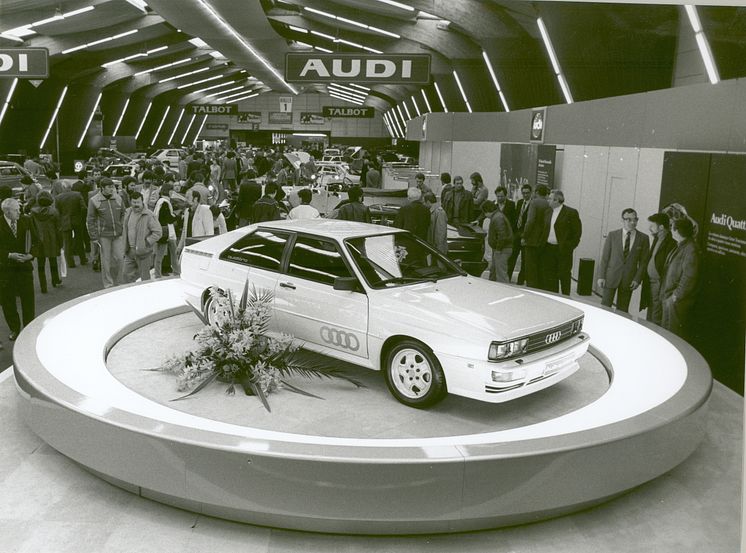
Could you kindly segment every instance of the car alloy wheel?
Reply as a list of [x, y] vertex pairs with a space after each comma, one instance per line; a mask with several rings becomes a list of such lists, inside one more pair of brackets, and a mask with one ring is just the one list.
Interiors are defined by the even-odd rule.
[[[217, 326], [217, 316], [220, 311], [220, 308], [215, 300], [212, 295], [213, 294], [208, 294], [207, 300], [204, 305], [203, 313], [208, 322], [212, 326]], [[219, 290], [218, 293], [224, 296], [226, 294], [221, 290]]]
[[442, 400], [447, 391], [444, 375], [437, 359], [429, 349], [422, 344], [412, 340], [407, 340], [398, 343], [390, 351], [387, 357], [385, 371], [386, 381], [391, 392], [397, 400], [406, 405], [419, 408], [430, 406]]

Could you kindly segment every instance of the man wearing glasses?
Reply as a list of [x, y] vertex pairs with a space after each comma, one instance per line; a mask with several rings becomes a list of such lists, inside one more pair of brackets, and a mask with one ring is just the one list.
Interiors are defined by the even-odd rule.
[[602, 305], [611, 307], [615, 296], [618, 311], [628, 312], [632, 292], [641, 284], [645, 269], [645, 263], [649, 250], [649, 240], [646, 234], [636, 229], [638, 218], [636, 211], [631, 208], [625, 208], [622, 213], [622, 228], [608, 233], [604, 246], [598, 274], [598, 286], [602, 293]]

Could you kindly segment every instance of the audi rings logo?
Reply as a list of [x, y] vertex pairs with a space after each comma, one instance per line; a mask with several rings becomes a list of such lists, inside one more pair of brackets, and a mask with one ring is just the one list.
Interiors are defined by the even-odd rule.
[[352, 333], [350, 333], [334, 328], [323, 326], [320, 331], [320, 335], [322, 340], [327, 343], [345, 349], [356, 351], [359, 349], [360, 345], [358, 338]]
[[562, 334], [561, 330], [547, 335], [544, 340], [547, 345], [557, 342], [561, 338]]

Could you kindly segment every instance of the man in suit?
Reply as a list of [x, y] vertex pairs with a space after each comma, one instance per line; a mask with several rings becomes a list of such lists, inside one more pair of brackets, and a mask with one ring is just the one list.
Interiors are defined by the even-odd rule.
[[526, 283], [528, 287], [541, 288], [541, 258], [548, 233], [548, 214], [551, 210], [547, 198], [549, 191], [548, 187], [540, 184], [536, 189], [535, 197], [530, 202], [527, 210], [526, 221], [522, 234], [521, 243], [525, 250], [524, 255]]
[[62, 190], [56, 197], [55, 202], [60, 218], [60, 225], [63, 235], [63, 245], [66, 261], [69, 268], [76, 267], [74, 256], [77, 255], [81, 265], [87, 264], [87, 260], [83, 240], [83, 229], [86, 219], [86, 204], [80, 192], [72, 191], [72, 181], [62, 181]]
[[495, 191], [497, 210], [501, 212], [507, 219], [511, 226], [512, 231], [515, 232], [517, 215], [515, 202], [507, 198], [507, 189], [502, 186], [498, 186]]
[[686, 338], [686, 326], [688, 318], [695, 301], [699, 276], [699, 257], [694, 239], [694, 226], [691, 220], [687, 218], [673, 220], [671, 228], [671, 235], [678, 245], [668, 256], [665, 266], [665, 274], [661, 289], [662, 316], [661, 325], [665, 328], [681, 337]]
[[660, 289], [664, 273], [665, 263], [670, 253], [676, 246], [676, 242], [672, 237], [669, 230], [669, 218], [665, 213], [659, 212], [648, 217], [650, 233], [653, 237], [653, 242], [645, 264], [646, 270], [643, 278], [640, 311], [647, 308], [646, 320], [660, 325], [662, 318], [662, 306], [660, 296]]
[[34, 256], [31, 252], [38, 242], [31, 220], [27, 215], [22, 216], [19, 202], [12, 198], [6, 198], [0, 205], [4, 216], [0, 220], [0, 301], [4, 317], [10, 330], [9, 340], [15, 340], [21, 329], [21, 322], [17, 308], [16, 298], [20, 298], [23, 321], [23, 326], [27, 326], [35, 317], [35, 305], [32, 261]]
[[573, 262], [573, 251], [579, 244], [582, 233], [582, 224], [577, 210], [564, 204], [564, 195], [562, 191], [556, 189], [551, 191], [549, 198], [549, 203], [551, 210], [546, 213], [547, 236], [542, 257], [542, 269], [543, 289], [552, 292], [557, 292], [561, 289], [562, 295], [570, 295], [571, 273]]
[[602, 305], [611, 307], [616, 295], [617, 310], [627, 312], [632, 293], [642, 282], [649, 250], [648, 235], [636, 229], [638, 218], [636, 211], [631, 208], [625, 208], [622, 213], [623, 228], [609, 232], [605, 241], [599, 269], [597, 283], [602, 292]]
[[448, 223], [455, 226], [462, 224], [469, 224], [473, 219], [473, 200], [471, 192], [465, 189], [463, 185], [463, 177], [457, 175], [453, 179], [453, 187], [445, 194], [441, 195], [441, 202], [448, 218]]
[[[521, 244], [522, 233], [525, 225], [528, 208], [532, 194], [532, 189], [530, 185], [526, 184], [521, 187], [522, 198], [516, 203], [515, 214], [514, 241], [512, 253], [508, 261], [508, 275], [509, 281], [512, 280], [512, 276], [518, 257], [523, 251]], [[525, 283], [525, 253], [522, 257], [522, 265], [516, 282], [520, 285]]]
[[420, 189], [415, 187], [412, 187], [407, 190], [408, 202], [400, 208], [395, 218], [393, 225], [394, 226], [411, 232], [423, 240], [427, 242], [431, 216], [430, 209], [421, 202], [422, 195]]

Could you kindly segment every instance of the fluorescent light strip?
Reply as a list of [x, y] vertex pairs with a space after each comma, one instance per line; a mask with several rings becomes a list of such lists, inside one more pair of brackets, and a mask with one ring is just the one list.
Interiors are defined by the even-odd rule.
[[406, 104], [406, 100], [405, 99], [402, 103], [403, 106], [407, 116], [407, 120], [411, 120], [412, 118], [412, 117], [409, 110]]
[[338, 87], [356, 94], [367, 96], [368, 92], [368, 91], [359, 90], [359, 89], [352, 87], [348, 85], [338, 84], [340, 83], [330, 82], [332, 83], [328, 83], [328, 86]]
[[37, 33], [31, 29], [29, 25], [19, 27], [9, 29], [3, 33], [1, 33], [5, 36], [9, 36], [14, 37], [21, 39], [24, 37], [31, 36]]
[[18, 78], [14, 78], [12, 82], [8, 93], [5, 101], [3, 105], [2, 110], [0, 110], [0, 124], [1, 124], [7, 110], [13, 94], [18, 82]]
[[133, 75], [135, 77], [157, 71], [175, 66], [192, 60], [192, 58], [187, 58], [159, 66], [146, 70], [138, 72]]
[[332, 92], [328, 92], [328, 95], [334, 98], [338, 99], [361, 106], [364, 105], [364, 102], [354, 99], [340, 95], [337, 93]]
[[145, 13], [147, 13], [147, 5], [145, 1], [143, 0], [126, 0], [129, 4]]
[[89, 128], [96, 110], [98, 106], [102, 96], [102, 92], [100, 92], [96, 100], [93, 108], [88, 119], [84, 129], [78, 142], [76, 148], [80, 148], [83, 141]]
[[196, 81], [189, 83], [183, 84], [177, 87], [177, 90], [179, 90], [190, 87], [195, 85], [200, 84], [222, 78], [226, 78], [227, 74], [219, 74], [221, 75], [216, 75]]
[[383, 119], [387, 130], [391, 138], [394, 138], [394, 135], [387, 118], [386, 119], [385, 113]]
[[175, 125], [168, 139], [167, 144], [168, 145], [170, 145], [181, 121], [185, 112], [185, 108], [183, 106], [182, 108], [179, 115]]
[[421, 93], [422, 95], [427, 108], [427, 112], [429, 113], [433, 112], [432, 111], [429, 101], [425, 92], [424, 89], [421, 89]]
[[186, 130], [182, 138], [181, 143], [184, 144], [187, 136], [197, 114], [193, 114], [188, 125]]
[[43, 148], [53, 124], [58, 114], [58, 113], [68, 89], [66, 85], [61, 94], [51, 118], [48, 126], [45, 132], [39, 147], [41, 149]]
[[202, 131], [203, 128], [208, 117], [208, 115], [206, 114], [192, 142], [192, 145], [194, 145]]
[[129, 31], [108, 37], [94, 41], [68, 49], [62, 51], [61, 54], [67, 54], [76, 51], [108, 42], [127, 36], [137, 33], [140, 30], [135, 29], [130, 31]]
[[229, 99], [230, 103], [241, 101], [243, 100], [252, 98], [257, 96], [261, 93], [257, 92], [253, 92], [246, 95], [236, 97]]
[[411, 98], [413, 105], [418, 116], [420, 116], [422, 115], [418, 106], [416, 102], [414, 94], [413, 96], [412, 94]]
[[128, 96], [125, 103], [122, 111], [115, 127], [112, 137], [115, 137], [119, 129], [123, 119], [125, 113], [128, 107], [130, 100]]
[[62, 20], [68, 18], [93, 10], [95, 6], [87, 6], [87, 7], [75, 10], [58, 15], [31, 23], [28, 27], [37, 27], [56, 21]]
[[197, 0], [202, 6], [206, 8], [217, 21], [237, 40], [263, 65], [281, 82], [294, 94], [298, 94], [298, 92], [293, 86], [286, 82], [280, 73], [265, 59], [240, 35], [225, 21], [221, 18], [205, 0]]
[[143, 53], [139, 53], [128, 56], [102, 64], [101, 67], [106, 68], [117, 63], [128, 61], [133, 59], [142, 57], [146, 57], [151, 54], [164, 50], [168, 48], [168, 46], [164, 46], [149, 50]]
[[336, 90], [332, 88], [326, 87], [329, 94], [333, 93], [338, 95], [344, 98], [348, 98], [353, 100], [357, 102], [364, 103], [365, 99], [358, 96], [352, 95], [340, 90]]
[[[313, 30], [307, 31], [308, 30], [297, 27], [293, 30], [306, 31], [314, 35], [318, 36], [339, 44], [343, 44], [378, 54], [383, 54], [382, 51], [343, 39], [337, 38], [331, 35]], [[333, 51], [328, 49], [317, 46], [314, 46], [314, 49], [327, 53], [333, 53]]]
[[302, 33], [307, 34], [310, 32], [306, 29], [299, 27], [294, 26], [292, 25], [288, 25], [288, 28], [293, 31]]
[[377, 54], [383, 54], [383, 52], [379, 50], [364, 46], [362, 48], [367, 51]]
[[[239, 81], [231, 81], [222, 83], [203, 88], [190, 92], [190, 94], [195, 94], [212, 90], [219, 88], [236, 84]], [[214, 94], [218, 94], [222, 92], [228, 92], [227, 91], [222, 91]], [[234, 88], [230, 90], [235, 90]]]
[[212, 67], [205, 67], [199, 69], [184, 73], [164, 79], [160, 79], [159, 83], [163, 83], [182, 78], [188, 76], [203, 72], [212, 69]]
[[311, 30], [310, 33], [316, 36], [322, 37], [332, 41], [336, 41], [336, 39], [334, 36], [323, 33], [313, 30]]
[[482, 52], [483, 58], [487, 67], [495, 87], [496, 88], [504, 108], [506, 112], [510, 112], [509, 108], [506, 101], [495, 73], [490, 60], [487, 53], [483, 50]]
[[703, 29], [697, 10], [696, 6], [692, 5], [684, 5], [685, 9], [690, 21], [693, 31], [694, 31], [697, 44], [711, 84], [717, 84], [720, 80], [719, 73], [709, 43]]
[[0, 32], [0, 38], [2, 38], [16, 42], [24, 43], [23, 42], [25, 41], [23, 39], [17, 36], [5, 33]]
[[385, 113], [385, 118], [387, 118], [389, 122], [389, 125], [393, 131], [396, 138], [400, 137], [399, 131], [394, 122], [390, 112]]
[[402, 9], [408, 11], [415, 11], [415, 8], [412, 7], [402, 3], [394, 1], [395, 0], [376, 0], [381, 3], [382, 3]]
[[436, 91], [436, 93], [443, 107], [445, 113], [448, 113], [448, 109], [444, 101], [444, 99], [442, 95], [438, 86], [437, 82], [433, 81], [434, 87]]
[[[318, 15], [349, 24], [384, 35], [395, 38], [400, 39], [401, 35], [391, 32], [356, 21], [338, 16], [331, 13], [316, 9], [307, 7], [303, 7], [304, 10]], [[339, 39], [340, 42], [347, 43], [343, 40]], [[362, 48], [359, 44], [355, 46]]]
[[453, 75], [456, 81], [458, 88], [463, 99], [466, 105], [468, 112], [472, 114], [472, 109], [463, 88], [457, 72], [453, 69]]
[[332, 50], [317, 46], [314, 46], [314, 49], [317, 50], [327, 53], [333, 53], [333, 51]]
[[143, 117], [136, 133], [135, 138], [137, 140], [139, 136], [144, 124], [147, 117], [152, 106], [152, 100], [148, 105], [146, 109], [145, 113]]
[[359, 89], [363, 91], [369, 92], [371, 89], [367, 87], [353, 83], [348, 83], [348, 86], [353, 87]]
[[406, 124], [402, 121], [401, 125], [398, 116], [397, 118], [397, 113], [395, 109], [391, 109], [391, 116], [394, 121], [399, 132], [400, 137], [403, 138], [406, 136], [405, 128], [406, 130]]
[[571, 104], [574, 102], [569, 88], [563, 74], [557, 57], [547, 30], [542, 18], [540, 17], [536, 20], [547, 51], [555, 74], [565, 97], [566, 103]]
[[331, 83], [327, 83], [327, 89], [332, 90], [338, 91], [359, 99], [362, 101], [366, 100], [367, 94], [357, 91], [353, 89], [343, 88], [339, 86], [335, 86]]
[[221, 101], [241, 96], [245, 94], [251, 93], [255, 91], [254, 89], [249, 89], [251, 90], [243, 90], [239, 92], [233, 93], [226, 96], [221, 96], [220, 98], [216, 98], [216, 101]]
[[156, 140], [161, 129], [170, 110], [170, 106], [167, 106], [162, 118], [159, 124], [150, 144], [152, 146], [155, 144]]
[[195, 46], [199, 48], [206, 47], [208, 46], [206, 42], [200, 38], [199, 37], [196, 37], [189, 39], [188, 42]]
[[401, 120], [404, 124], [404, 127], [406, 127], [406, 120], [399, 104], [396, 107], [396, 111], [399, 115], [401, 119]]
[[[211, 93], [212, 94], [205, 95], [204, 98], [208, 98], [216, 96], [218, 96], [239, 90], [245, 89], [245, 85], [240, 85], [229, 89]], [[232, 82], [234, 83], [225, 83], [228, 84], [233, 84], [237, 81]], [[218, 85], [220, 86], [224, 86], [226, 85]], [[209, 88], [213, 88], [215, 87], [211, 87]]]

